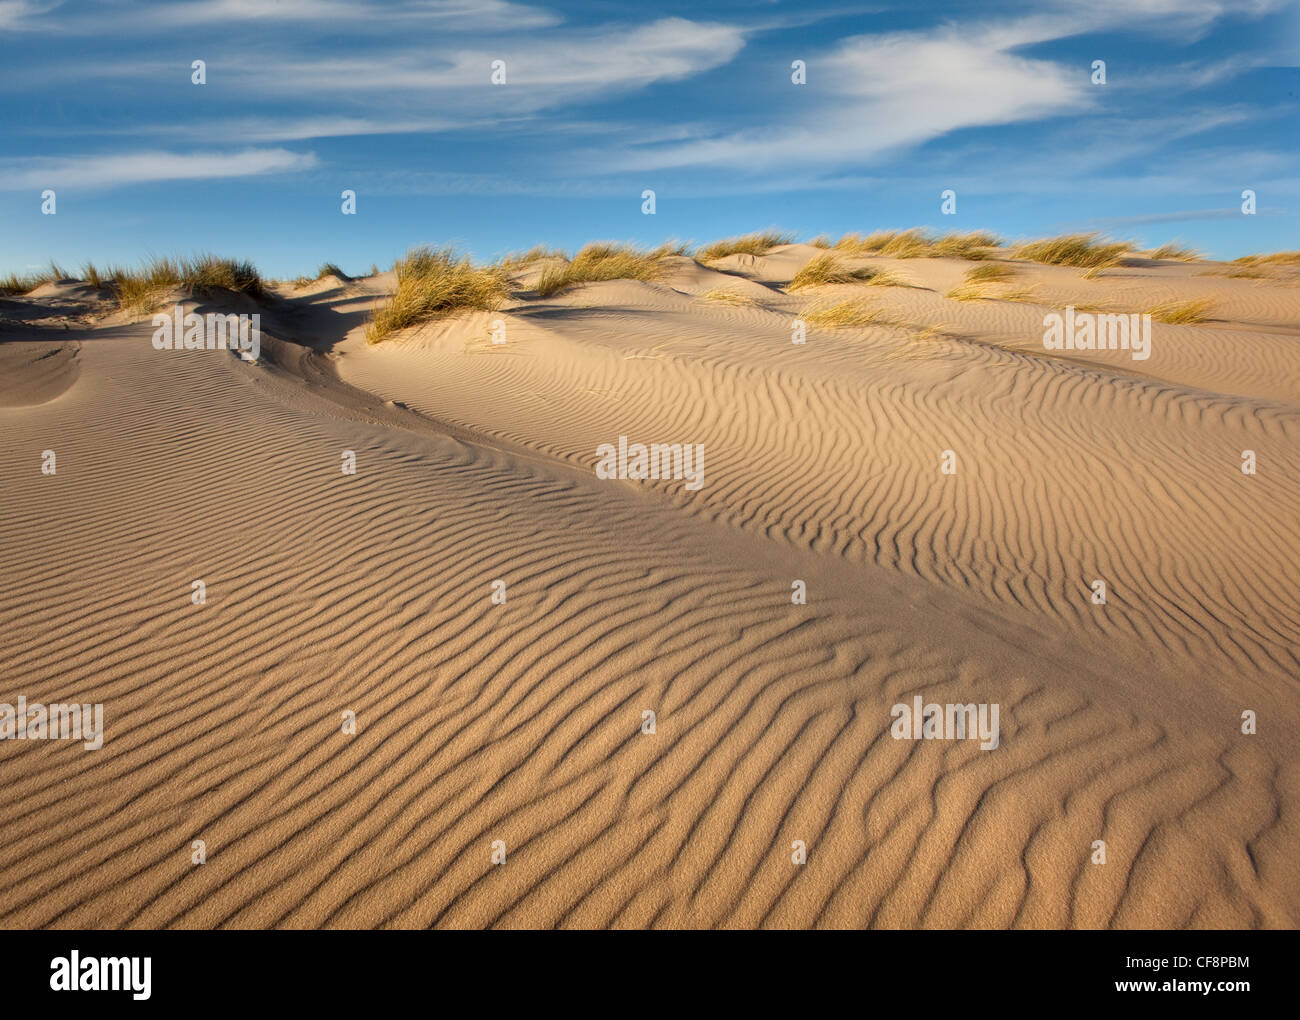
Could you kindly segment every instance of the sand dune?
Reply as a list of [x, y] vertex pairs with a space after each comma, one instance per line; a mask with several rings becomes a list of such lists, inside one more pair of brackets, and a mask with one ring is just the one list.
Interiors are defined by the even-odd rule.
[[[973, 263], [944, 259], [850, 259], [904, 275], [914, 286], [783, 289], [818, 249], [793, 245], [703, 266], [680, 257], [659, 282], [607, 281], [537, 298], [538, 265], [518, 271], [519, 294], [504, 309], [439, 320], [369, 347], [361, 326], [392, 275], [284, 290], [263, 307], [262, 359], [251, 365], [224, 351], [156, 352], [149, 326], [112, 313], [88, 288], [62, 283], [0, 304], [1, 701], [104, 703], [103, 749], [63, 741], [1, 741], [0, 922], [7, 926], [1295, 927], [1300, 920], [1300, 769], [1293, 735], [1300, 730], [1300, 514], [1294, 460], [1300, 429], [1300, 293], [1294, 273], [1258, 280], [1209, 275], [1213, 264], [1134, 263], [1085, 280], [1078, 270], [1016, 263], [1020, 300], [956, 301], [945, 296]], [[1152, 326], [1152, 353], [1043, 351], [1043, 314], [1069, 305], [1133, 310], [1208, 295], [1216, 305], [1206, 323]], [[893, 739], [891, 706], [923, 701], [1000, 705], [1000, 743]], [[703, 445], [703, 484], [597, 478], [598, 447], [619, 440]], [[892, 324], [791, 335], [806, 308], [861, 299], [887, 312]], [[1258, 714], [1258, 733], [1242, 734], [1242, 710]], [[1107, 603], [1092, 604], [1092, 580], [1106, 580]], [[191, 604], [192, 581], [205, 581], [206, 605]]]

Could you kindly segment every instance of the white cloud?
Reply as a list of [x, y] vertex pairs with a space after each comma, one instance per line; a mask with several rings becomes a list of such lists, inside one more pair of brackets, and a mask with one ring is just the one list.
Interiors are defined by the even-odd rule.
[[[446, 92], [457, 92], [457, 102], [475, 101], [477, 108], [537, 109], [571, 97], [605, 95], [612, 90], [628, 90], [696, 75], [729, 62], [744, 45], [744, 32], [738, 27], [667, 18], [634, 28], [575, 31], [502, 41], [490, 47], [445, 49], [431, 48], [363, 54], [350, 58], [266, 60], [242, 55], [222, 63], [233, 88], [282, 97], [311, 97], [324, 93], [353, 96], [360, 92], [388, 92], [407, 106], [447, 99]], [[490, 84], [491, 64], [498, 59], [506, 62], [507, 85]]]
[[627, 156], [624, 168], [658, 168], [694, 165], [728, 165], [757, 169], [806, 163], [811, 171], [827, 162], [863, 161], [900, 147], [914, 145], [961, 128], [1023, 121], [1088, 107], [1092, 99], [1086, 90], [1086, 77], [1051, 62], [1012, 55], [1008, 50], [1024, 43], [1024, 33], [975, 33], [948, 27], [929, 33], [897, 33], [849, 38], [828, 56], [808, 61], [808, 86], [821, 101], [817, 108], [771, 129], [738, 132]]
[[144, 151], [120, 154], [38, 158], [16, 165], [0, 166], [0, 190], [18, 190], [51, 187], [105, 188], [152, 182], [244, 177], [309, 169], [317, 165], [316, 157], [279, 148], [182, 153], [162, 151]]
[[[1026, 47], [1099, 31], [1144, 30], [1196, 36], [1224, 15], [1256, 16], [1278, 7], [1283, 0], [1089, 0], [1056, 0], [1039, 13], [1006, 21], [948, 24], [925, 30], [858, 36], [842, 40], [828, 53], [808, 57], [807, 103], [799, 115], [783, 114], [765, 128], [721, 132], [678, 144], [634, 146], [607, 164], [620, 171], [724, 166], [744, 171], [792, 170], [805, 165], [810, 182], [837, 166], [868, 164], [884, 156], [964, 129], [1029, 122], [1084, 113], [1094, 108], [1101, 93], [1089, 83], [1090, 61], [1071, 64], [1021, 55]], [[1249, 58], [1235, 57], [1210, 65], [1186, 65], [1167, 73], [1187, 87], [1202, 87], [1247, 69]]]
[[529, 30], [558, 24], [561, 19], [549, 10], [506, 0], [400, 0], [379, 5], [358, 0], [186, 0], [160, 3], [90, 4], [79, 9], [61, 11], [58, 18], [41, 18], [42, 14], [63, 4], [58, 0], [38, 4], [30, 0], [0, 0], [0, 28], [15, 27], [54, 34], [112, 33], [129, 24], [132, 31], [218, 26], [238, 26], [251, 23], [297, 25], [305, 28], [347, 25], [350, 31], [366, 30], [389, 31], [401, 23], [448, 31]]
[[18, 30], [31, 27], [34, 19], [58, 6], [58, 2], [35, 3], [30, 0], [0, 0], [0, 30]]
[[408, 0], [380, 5], [349, 0], [192, 0], [192, 2], [166, 3], [150, 9], [149, 15], [168, 25], [229, 24], [244, 21], [266, 21], [379, 22], [390, 26], [398, 21], [422, 21], [446, 29], [524, 29], [556, 24], [560, 19], [549, 11], [507, 0]]

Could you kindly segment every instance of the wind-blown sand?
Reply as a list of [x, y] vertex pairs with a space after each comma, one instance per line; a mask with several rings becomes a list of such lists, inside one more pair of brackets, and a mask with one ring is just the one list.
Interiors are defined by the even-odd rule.
[[[818, 250], [795, 245], [706, 267], [680, 257], [661, 282], [610, 281], [425, 325], [372, 348], [360, 328], [391, 276], [284, 290], [263, 312], [263, 359], [250, 365], [225, 352], [155, 352], [149, 322], [132, 323], [89, 287], [64, 282], [0, 303], [0, 701], [104, 703], [103, 749], [68, 741], [0, 741], [0, 923], [7, 927], [521, 926], [1295, 927], [1300, 920], [1300, 705], [1300, 371], [1300, 279], [1289, 269], [1268, 280], [1228, 279], [1214, 263], [1134, 263], [1086, 280], [1077, 269], [1016, 264], [1030, 300], [962, 303], [943, 297], [973, 263], [944, 259], [860, 260], [904, 273], [916, 287], [834, 286], [788, 294], [781, 289]], [[1153, 326], [1153, 354], [1044, 352], [1042, 316], [1070, 304], [1132, 309], [1205, 295], [1218, 302], [1208, 323]], [[704, 445], [704, 487], [596, 478], [596, 448], [619, 439]], [[891, 738], [891, 707], [918, 695], [928, 702], [1000, 704], [1000, 744]], [[885, 308], [900, 325], [790, 334], [800, 309], [853, 296]], [[1107, 581], [1107, 605], [1089, 600], [1093, 578]], [[57, 475], [41, 474], [42, 451], [57, 452]], [[1241, 473], [1244, 449], [1257, 451], [1258, 474]], [[206, 582], [207, 605], [190, 604], [193, 580]], [[356, 451], [357, 474], [340, 472], [342, 450]], [[957, 474], [940, 473], [941, 451], [955, 451]], [[793, 581], [807, 582], [807, 605], [791, 604]], [[1242, 710], [1257, 713], [1258, 733], [1242, 734]], [[507, 343], [487, 340], [499, 318]]]

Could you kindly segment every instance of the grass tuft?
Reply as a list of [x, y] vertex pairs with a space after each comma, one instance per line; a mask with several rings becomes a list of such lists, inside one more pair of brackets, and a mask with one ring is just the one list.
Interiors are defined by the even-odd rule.
[[737, 292], [719, 288], [714, 288], [703, 294], [702, 298], [706, 300], [715, 301], [727, 304], [736, 305], [751, 306], [756, 303], [753, 298]]
[[1203, 254], [1192, 248], [1170, 242], [1144, 253], [1145, 257], [1155, 260], [1198, 261], [1203, 259]]
[[879, 250], [880, 255], [888, 257], [906, 258], [921, 257], [930, 254], [932, 242], [930, 237], [922, 230], [915, 228], [897, 233], [887, 240]]
[[877, 231], [865, 237], [859, 233], [850, 233], [843, 236], [833, 246], [838, 250], [850, 255], [879, 254], [883, 248], [900, 236], [900, 231]]
[[853, 269], [844, 265], [840, 258], [831, 253], [816, 256], [795, 274], [788, 287], [788, 291], [829, 284], [853, 283], [868, 280], [877, 275], [877, 271], [869, 268]]
[[51, 269], [21, 276], [11, 273], [6, 277], [0, 278], [0, 295], [9, 296], [23, 295], [46, 283], [55, 281], [61, 277]]
[[265, 295], [265, 283], [252, 262], [221, 258], [204, 252], [191, 257], [152, 257], [135, 270], [114, 267], [108, 270], [109, 283], [121, 308], [138, 314], [151, 311], [168, 291], [183, 286], [198, 292], [220, 289], [242, 292], [258, 299]]
[[1017, 271], [1009, 266], [997, 263], [983, 263], [966, 271], [963, 281], [946, 294], [948, 298], [960, 301], [993, 300], [1024, 300], [1030, 296], [1030, 291], [1006, 291], [990, 292], [989, 287], [1004, 284], [1018, 275]]
[[965, 233], [949, 233], [932, 242], [928, 254], [937, 257], [945, 257], [969, 260], [982, 260], [991, 257], [994, 250], [1000, 247], [1003, 242], [996, 235], [986, 231], [976, 231]]
[[567, 253], [561, 249], [549, 249], [539, 244], [525, 252], [513, 252], [506, 255], [501, 261], [502, 266], [508, 269], [517, 269], [537, 261], [550, 258], [568, 259]]
[[673, 256], [684, 257], [691, 257], [693, 243], [681, 241], [673, 238], [662, 243], [652, 250], [651, 255], [658, 258]]
[[505, 269], [500, 264], [476, 268], [466, 256], [458, 256], [452, 247], [437, 249], [419, 245], [394, 263], [396, 290], [388, 300], [376, 307], [365, 330], [366, 340], [375, 345], [395, 332], [412, 325], [462, 310], [496, 310], [509, 292]]
[[328, 276], [333, 276], [345, 282], [349, 282], [352, 278], [345, 273], [335, 264], [331, 262], [327, 262], [320, 265], [317, 271], [316, 280], [320, 280]]
[[1012, 257], [1046, 264], [1070, 266], [1097, 270], [1118, 264], [1120, 256], [1131, 249], [1131, 244], [1124, 242], [1112, 242], [1094, 233], [1080, 233], [1022, 243], [1012, 248]]
[[1168, 324], [1196, 324], [1206, 321], [1216, 304], [1212, 299], [1205, 298], [1183, 302], [1171, 301], [1155, 305], [1145, 310], [1153, 320]]
[[577, 253], [572, 261], [561, 267], [549, 268], [538, 283], [538, 296], [546, 297], [578, 284], [623, 279], [651, 281], [660, 277], [664, 271], [663, 259], [672, 252], [661, 247], [652, 251], [644, 251], [629, 244], [589, 243]]
[[918, 228], [903, 231], [878, 231], [866, 236], [855, 233], [846, 234], [836, 242], [835, 248], [847, 254], [863, 255], [870, 254], [901, 258], [942, 257], [978, 260], [989, 258], [1002, 242], [996, 235], [986, 231], [977, 231], [965, 233], [948, 233], [937, 238]]
[[775, 247], [792, 243], [795, 235], [770, 230], [717, 241], [700, 249], [695, 256], [698, 262], [705, 263], [723, 258], [734, 254], [765, 255]]
[[876, 325], [897, 325], [897, 320], [890, 313], [867, 302], [856, 300], [849, 300], [832, 304], [817, 305], [804, 310], [799, 317], [809, 324], [832, 328], [858, 328]]
[[1234, 264], [1247, 266], [1270, 265], [1295, 265], [1300, 264], [1300, 251], [1283, 251], [1274, 253], [1249, 255], [1233, 260]]

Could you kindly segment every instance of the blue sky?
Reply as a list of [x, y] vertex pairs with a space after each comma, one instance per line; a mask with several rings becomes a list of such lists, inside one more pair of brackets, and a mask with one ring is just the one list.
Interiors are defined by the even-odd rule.
[[[1300, 246], [1300, 4], [1278, 0], [1070, 0], [1034, 3], [590, 3], [536, 4], [503, 0], [188, 0], [184, 2], [0, 0], [0, 89], [4, 92], [0, 154], [0, 272], [22, 272], [55, 259], [69, 268], [202, 250], [254, 260], [269, 276], [297, 276], [330, 259], [353, 273], [388, 264], [414, 243], [454, 243], [483, 259], [541, 243], [572, 249], [591, 239], [702, 241], [774, 225], [806, 237], [882, 228], [991, 229], [1008, 238], [1092, 229], [1151, 245], [1176, 238], [1220, 258]], [[957, 215], [939, 213], [943, 189], [957, 191]], [[1241, 215], [1241, 191], [1257, 192], [1257, 215]], [[56, 190], [57, 214], [41, 215], [41, 191]], [[340, 213], [342, 190], [357, 192], [357, 215]], [[191, 62], [206, 61], [207, 85], [191, 84]], [[806, 61], [807, 85], [791, 84], [791, 62]], [[1106, 61], [1106, 85], [1090, 82], [1092, 61]], [[656, 191], [656, 215], [641, 213], [643, 190]], [[506, 84], [490, 83], [493, 60], [505, 60]]]

